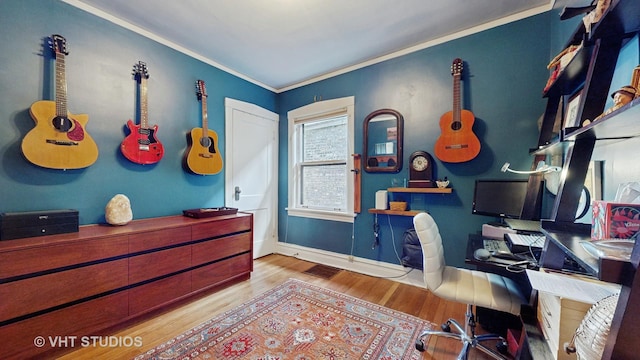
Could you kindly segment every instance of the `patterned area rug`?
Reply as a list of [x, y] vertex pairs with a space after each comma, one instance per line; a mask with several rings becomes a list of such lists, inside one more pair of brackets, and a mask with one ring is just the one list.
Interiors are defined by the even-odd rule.
[[422, 359], [421, 353], [414, 349], [414, 340], [421, 331], [432, 328], [433, 324], [418, 318], [327, 289], [322, 288], [294, 279], [290, 280], [247, 302], [210, 320], [135, 358], [136, 360], [161, 359], [211, 359], [215, 360], [236, 359], [267, 360], [290, 359], [298, 360], [317, 359], [347, 360], [360, 359]]

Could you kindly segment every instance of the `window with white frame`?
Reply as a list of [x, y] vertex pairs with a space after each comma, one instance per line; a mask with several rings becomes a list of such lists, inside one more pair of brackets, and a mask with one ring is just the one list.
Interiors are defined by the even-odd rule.
[[289, 146], [289, 197], [287, 210], [289, 215], [348, 222], [353, 222], [354, 214], [353, 200], [354, 186], [354, 177], [352, 155], [354, 151], [354, 96], [317, 102], [288, 112]]

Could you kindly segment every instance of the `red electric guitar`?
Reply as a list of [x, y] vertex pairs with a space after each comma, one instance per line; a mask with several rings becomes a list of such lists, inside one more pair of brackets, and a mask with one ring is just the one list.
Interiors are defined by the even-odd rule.
[[134, 78], [138, 84], [139, 90], [140, 124], [138, 125], [134, 124], [132, 120], [128, 120], [127, 126], [131, 132], [126, 136], [121, 145], [121, 150], [124, 156], [129, 160], [138, 164], [151, 164], [159, 162], [164, 154], [164, 150], [163, 145], [156, 139], [156, 134], [158, 126], [149, 127], [148, 122], [147, 91], [147, 80], [149, 77], [147, 66], [144, 62], [140, 61], [133, 66], [133, 72]]
[[188, 148], [185, 154], [185, 163], [188, 169], [195, 174], [206, 175], [217, 174], [223, 169], [223, 160], [218, 149], [218, 136], [215, 131], [208, 129], [207, 98], [205, 84], [203, 80], [196, 80], [196, 96], [201, 103], [202, 111], [202, 128], [194, 128], [187, 134]]
[[443, 114], [440, 120], [441, 135], [437, 140], [434, 147], [435, 156], [443, 162], [459, 163], [469, 161], [476, 157], [480, 151], [480, 142], [471, 129], [476, 118], [470, 110], [461, 110], [460, 95], [460, 81], [463, 65], [463, 61], [457, 57], [453, 62], [451, 67], [451, 71], [453, 78], [453, 110]]
[[98, 156], [98, 148], [95, 142], [85, 129], [89, 116], [85, 114], [71, 114], [67, 109], [67, 88], [65, 62], [65, 58], [68, 53], [65, 38], [60, 35], [52, 35], [50, 44], [55, 56], [55, 101], [38, 101], [32, 104], [30, 113], [36, 125], [24, 138], [21, 145], [22, 151], [27, 160], [36, 165], [47, 168], [56, 169], [76, 169], [88, 167], [96, 161]]

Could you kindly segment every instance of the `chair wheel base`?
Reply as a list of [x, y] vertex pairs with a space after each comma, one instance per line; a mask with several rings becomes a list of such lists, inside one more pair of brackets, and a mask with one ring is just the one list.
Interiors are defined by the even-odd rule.
[[498, 341], [496, 345], [496, 348], [500, 354], [506, 355], [508, 352], [508, 343], [505, 341]]
[[448, 320], [447, 322], [442, 324], [441, 327], [442, 331], [447, 332], [451, 332], [451, 328], [450, 323]]
[[420, 352], [424, 352], [425, 350], [425, 345], [423, 340], [421, 339], [417, 339], [415, 343], [415, 348]]

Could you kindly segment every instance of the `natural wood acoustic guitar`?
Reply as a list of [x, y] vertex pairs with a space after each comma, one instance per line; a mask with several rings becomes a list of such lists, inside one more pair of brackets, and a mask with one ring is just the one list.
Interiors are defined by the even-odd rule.
[[471, 111], [461, 109], [460, 94], [460, 80], [463, 68], [463, 61], [457, 57], [453, 62], [451, 67], [451, 71], [453, 78], [453, 110], [443, 114], [440, 120], [440, 124], [441, 134], [436, 141], [434, 149], [435, 156], [443, 162], [457, 163], [469, 161], [473, 159], [479, 154], [481, 146], [479, 140], [472, 130], [475, 117]]
[[55, 101], [37, 101], [30, 106], [30, 113], [35, 123], [35, 127], [26, 134], [21, 144], [22, 152], [27, 160], [34, 164], [45, 168], [58, 169], [76, 169], [88, 167], [98, 159], [98, 146], [85, 128], [88, 121], [88, 114], [71, 114], [67, 109], [67, 89], [65, 59], [68, 54], [66, 39], [60, 35], [52, 35], [49, 43], [55, 58]]
[[207, 101], [208, 96], [206, 92], [205, 82], [202, 80], [196, 80], [196, 96], [201, 103], [202, 115], [202, 128], [193, 128], [187, 135], [188, 148], [185, 154], [185, 163], [188, 169], [195, 174], [206, 175], [218, 174], [223, 169], [223, 161], [218, 148], [218, 136], [216, 132], [208, 128]]
[[134, 78], [138, 84], [140, 117], [140, 123], [136, 124], [130, 119], [127, 123], [129, 134], [125, 138], [121, 144], [121, 151], [126, 158], [135, 163], [144, 165], [157, 163], [161, 160], [164, 154], [164, 148], [161, 142], [157, 139], [156, 135], [158, 128], [157, 124], [149, 128], [148, 119], [147, 81], [149, 77], [148, 69], [146, 63], [139, 61], [133, 68], [133, 72]]

